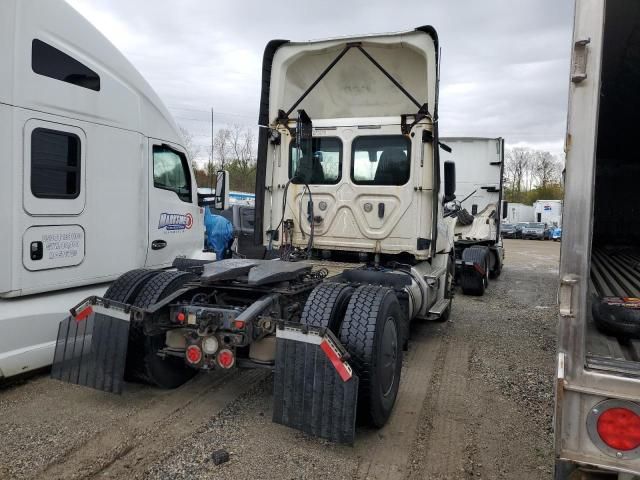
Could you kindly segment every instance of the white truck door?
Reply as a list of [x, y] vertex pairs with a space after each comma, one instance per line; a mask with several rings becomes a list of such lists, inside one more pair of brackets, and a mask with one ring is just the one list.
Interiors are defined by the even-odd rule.
[[149, 215], [149, 238], [146, 265], [150, 267], [169, 266], [176, 257], [190, 256], [197, 250], [202, 250], [204, 241], [203, 226], [198, 224], [202, 216], [196, 200], [196, 185], [185, 152], [178, 146], [154, 139], [149, 139]]

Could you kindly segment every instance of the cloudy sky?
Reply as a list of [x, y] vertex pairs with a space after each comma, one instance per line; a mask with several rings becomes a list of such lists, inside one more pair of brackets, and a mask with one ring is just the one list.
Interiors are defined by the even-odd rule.
[[447, 136], [503, 136], [509, 145], [525, 145], [561, 154], [565, 129], [573, 0], [325, 0], [318, 2], [282, 0], [278, 3], [250, 0], [228, 2], [220, 0], [146, 0], [67, 0], [70, 4], [88, 19], [122, 51], [157, 91], [178, 122], [193, 133], [196, 143], [204, 146], [210, 142], [210, 110], [213, 106], [215, 128], [232, 123], [257, 125], [262, 53], [266, 42], [275, 38], [305, 40], [357, 34], [408, 30], [420, 25], [431, 24], [438, 30], [442, 49], [440, 112], [441, 134]]

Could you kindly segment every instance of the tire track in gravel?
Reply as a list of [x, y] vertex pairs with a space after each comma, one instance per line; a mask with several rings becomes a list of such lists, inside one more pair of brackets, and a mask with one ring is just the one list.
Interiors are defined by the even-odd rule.
[[157, 398], [146, 408], [127, 418], [120, 423], [100, 432], [81, 446], [66, 452], [63, 457], [34, 475], [34, 478], [63, 479], [93, 478], [99, 475], [103, 478], [116, 478], [131, 477], [136, 470], [143, 470], [152, 463], [158, 461], [161, 455], [184, 438], [197, 430], [226, 406], [240, 397], [253, 385], [268, 374], [261, 370], [245, 370], [238, 372], [222, 373], [212, 380], [209, 375], [202, 375], [178, 389]]

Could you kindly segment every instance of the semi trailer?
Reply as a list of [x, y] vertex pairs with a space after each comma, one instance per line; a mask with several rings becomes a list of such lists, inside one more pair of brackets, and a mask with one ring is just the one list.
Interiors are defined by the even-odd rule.
[[442, 153], [443, 159], [454, 159], [457, 167], [456, 192], [457, 199], [451, 202], [445, 215], [451, 220], [454, 231], [456, 264], [456, 280], [465, 294], [482, 296], [489, 284], [490, 278], [496, 278], [501, 274], [504, 257], [504, 250], [500, 231], [504, 161], [504, 140], [500, 138], [451, 137], [441, 139], [446, 146]]
[[178, 127], [154, 91], [118, 50], [64, 1], [3, 0], [0, 6], [0, 226], [0, 379], [52, 364], [58, 324], [70, 306], [90, 295], [103, 295], [110, 282], [132, 268], [167, 268], [177, 256], [213, 258], [202, 254], [203, 214], [197, 203], [195, 181]]
[[576, 0], [570, 77], [569, 110], [566, 143], [566, 169], [559, 294], [559, 327], [555, 406], [555, 478], [559, 480], [613, 478], [629, 480], [640, 477], [640, 288], [640, 224], [638, 220], [637, 175], [640, 171], [637, 155], [635, 118], [640, 97], [640, 3], [634, 0]]
[[450, 315], [455, 268], [453, 230], [444, 215], [445, 204], [455, 199], [455, 163], [440, 161], [438, 126], [438, 68], [440, 51], [436, 31], [427, 25], [408, 32], [306, 42], [270, 41], [263, 56], [255, 220], [256, 242], [265, 246], [267, 259], [226, 259], [216, 263], [184, 260], [175, 271], [132, 270], [115, 281], [104, 295], [84, 299], [60, 325], [52, 376], [61, 380], [113, 392], [122, 391], [124, 378], [172, 389], [198, 372], [239, 368], [266, 368], [274, 371], [274, 421], [337, 442], [354, 442], [356, 417], [378, 428], [385, 424], [393, 408], [401, 376], [402, 353], [409, 339], [409, 323], [413, 320], [445, 321]]

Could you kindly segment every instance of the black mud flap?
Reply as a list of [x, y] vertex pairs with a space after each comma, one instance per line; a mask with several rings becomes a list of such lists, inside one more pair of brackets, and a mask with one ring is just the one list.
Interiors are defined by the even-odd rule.
[[351, 444], [354, 442], [358, 387], [359, 379], [346, 361], [347, 353], [333, 334], [325, 329], [303, 326], [299, 324], [288, 324], [279, 326], [277, 334], [276, 361], [275, 365], [273, 421], [334, 442]]
[[96, 297], [91, 297], [72, 310], [72, 314], [60, 323], [58, 332], [51, 377], [69, 383], [81, 385], [118, 394], [122, 392], [129, 331], [129, 315], [124, 309], [113, 306], [106, 308], [102, 305], [104, 301]]

